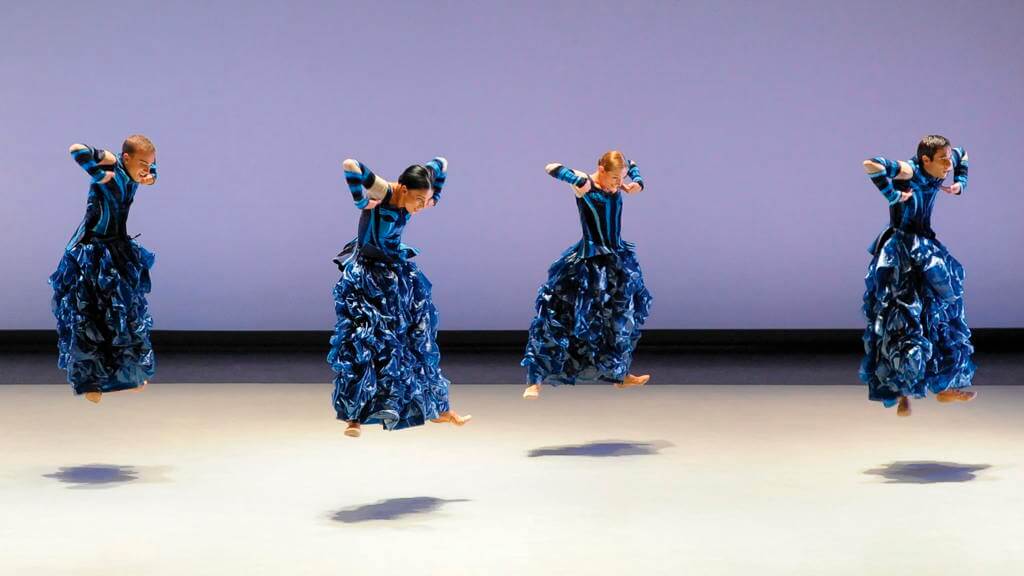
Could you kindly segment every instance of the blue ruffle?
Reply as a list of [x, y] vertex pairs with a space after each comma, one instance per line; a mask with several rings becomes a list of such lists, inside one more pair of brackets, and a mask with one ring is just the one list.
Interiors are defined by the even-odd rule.
[[107, 392], [135, 388], [154, 375], [156, 363], [150, 340], [152, 322], [145, 294], [151, 291], [150, 270], [156, 257], [132, 239], [118, 239], [109, 241], [93, 240], [75, 245], [66, 250], [56, 270], [48, 280], [53, 289], [52, 309], [57, 321], [59, 357], [58, 366], [67, 371], [67, 380], [77, 394], [95, 391]]
[[585, 247], [578, 243], [565, 251], [549, 268], [548, 281], [539, 289], [536, 304], [536, 315], [531, 325], [525, 356], [521, 364], [527, 368], [528, 383], [574, 384], [578, 381], [620, 382], [628, 374], [634, 350], [641, 334], [641, 328], [648, 316], [652, 297], [645, 287], [642, 274], [631, 244], [625, 242], [613, 253], [584, 258]]
[[893, 229], [890, 235], [879, 240], [865, 280], [863, 312], [868, 322], [863, 338], [866, 353], [860, 369], [860, 379], [869, 386], [869, 398], [889, 406], [895, 405], [900, 396], [923, 398], [927, 392], [937, 393], [944, 390], [970, 387], [975, 370], [970, 339], [971, 333], [965, 318], [963, 299], [964, 269], [939, 241], [920, 235]]
[[381, 423], [385, 429], [394, 430], [419, 425], [449, 410], [448, 392], [449, 383], [439, 369], [440, 355], [436, 342], [438, 314], [431, 300], [431, 284], [412, 261], [377, 261], [358, 254], [344, 261], [341, 277], [333, 290], [337, 320], [327, 360], [336, 374], [333, 400], [338, 419], [366, 424]]

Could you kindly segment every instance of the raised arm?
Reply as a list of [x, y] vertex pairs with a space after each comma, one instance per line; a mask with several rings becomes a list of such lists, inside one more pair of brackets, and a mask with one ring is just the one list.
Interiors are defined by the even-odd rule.
[[432, 173], [433, 189], [433, 195], [432, 199], [435, 206], [440, 199], [446, 180], [448, 165], [447, 159], [439, 156], [434, 158], [424, 166], [425, 168]]
[[893, 188], [892, 180], [903, 180], [910, 179], [913, 175], [913, 168], [908, 162], [889, 160], [880, 156], [863, 161], [863, 166], [869, 177], [885, 198], [892, 204], [902, 200], [901, 194]]
[[116, 157], [110, 152], [100, 149], [92, 148], [86, 145], [77, 143], [69, 146], [69, 152], [74, 160], [90, 175], [95, 182], [106, 182], [111, 176], [111, 171], [106, 169], [116, 164]]
[[570, 169], [559, 163], [552, 163], [545, 166], [545, 171], [551, 176], [559, 180], [569, 183], [574, 189], [577, 196], [581, 196], [590, 190], [591, 185], [589, 177], [586, 173], [576, 170]]
[[371, 200], [378, 202], [386, 195], [388, 186], [387, 182], [379, 178], [365, 165], [353, 159], [346, 159], [343, 163], [346, 182], [350, 190], [354, 202], [357, 208], [362, 209], [367, 208]]
[[636, 183], [640, 185], [641, 190], [644, 189], [644, 181], [642, 175], [641, 175], [637, 165], [634, 161], [630, 160], [628, 163], [628, 168], [627, 175], [631, 181]]
[[955, 147], [952, 151], [954, 164], [953, 173], [955, 183], [960, 185], [959, 190], [954, 193], [958, 195], [961, 194], [966, 190], [968, 182], [968, 156], [965, 150], [961, 147]]

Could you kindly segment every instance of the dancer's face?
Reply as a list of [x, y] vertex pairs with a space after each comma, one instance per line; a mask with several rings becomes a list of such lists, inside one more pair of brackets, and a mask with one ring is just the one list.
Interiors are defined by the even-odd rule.
[[944, 178], [952, 168], [953, 164], [951, 147], [948, 146], [936, 152], [932, 158], [923, 155], [921, 159], [923, 168], [926, 173], [933, 178]]
[[599, 165], [598, 167], [597, 182], [598, 186], [604, 190], [611, 191], [617, 191], [621, 186], [627, 171], [626, 167], [616, 171], [614, 170], [610, 171]]
[[405, 188], [404, 203], [402, 207], [412, 214], [414, 214], [426, 208], [429, 204], [433, 196], [433, 190], [429, 188], [425, 189], [413, 189]]
[[122, 153], [122, 163], [127, 173], [133, 181], [140, 182], [150, 174], [150, 166], [156, 161], [155, 150], [146, 152]]

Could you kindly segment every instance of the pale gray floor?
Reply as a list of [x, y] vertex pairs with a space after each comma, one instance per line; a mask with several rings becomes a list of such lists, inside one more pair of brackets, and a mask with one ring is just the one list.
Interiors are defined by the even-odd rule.
[[398, 574], [735, 575], [1019, 575], [1024, 564], [1024, 387], [982, 386], [976, 403], [950, 406], [921, 400], [908, 420], [869, 402], [860, 386], [655, 386], [623, 391], [594, 386], [546, 390], [538, 403], [519, 400], [519, 386], [457, 386], [452, 392], [456, 407], [477, 417], [464, 429], [435, 425], [391, 433], [369, 428], [360, 440], [345, 438], [329, 407], [329, 385], [154, 385], [144, 393], [111, 395], [96, 407], [59, 386], [0, 386], [0, 573], [22, 575], [363, 575]]

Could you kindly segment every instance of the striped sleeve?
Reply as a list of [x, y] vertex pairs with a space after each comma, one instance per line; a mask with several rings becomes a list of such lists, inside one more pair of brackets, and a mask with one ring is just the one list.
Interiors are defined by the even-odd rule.
[[968, 183], [968, 156], [965, 150], [961, 147], [957, 147], [952, 149], [953, 155], [954, 167], [953, 171], [954, 181], [961, 185], [961, 189], [960, 193], [962, 194], [966, 191]]
[[546, 172], [551, 176], [557, 179], [568, 183], [578, 188], [583, 186], [587, 181], [587, 177], [558, 163], [554, 163], [546, 165]]
[[894, 189], [891, 179], [896, 177], [900, 171], [900, 164], [896, 161], [890, 160], [880, 156], [876, 156], [870, 160], [883, 166], [883, 171], [869, 174], [869, 178], [891, 205], [899, 200], [900, 194]]
[[434, 158], [424, 166], [432, 175], [433, 199], [435, 204], [440, 200], [444, 186], [446, 182], [448, 163], [447, 159], [439, 156]]
[[157, 170], [157, 165], [155, 162], [150, 164], [150, 173], [153, 177], [155, 183], [158, 177]]
[[100, 163], [106, 154], [104, 150], [84, 145], [80, 148], [73, 148], [70, 152], [73, 158], [92, 178], [94, 182], [100, 182], [106, 175], [107, 171]]
[[374, 193], [377, 189], [382, 187], [386, 189], [386, 183], [380, 179], [367, 167], [361, 162], [356, 162], [357, 166], [357, 171], [350, 170], [347, 165], [345, 171], [345, 179], [351, 193], [353, 201], [358, 209], [362, 209], [366, 207], [372, 197], [377, 199]]
[[628, 167], [627, 176], [634, 182], [640, 185], [641, 189], [644, 189], [644, 181], [641, 175], [637, 165], [634, 161], [630, 160], [628, 163]]

